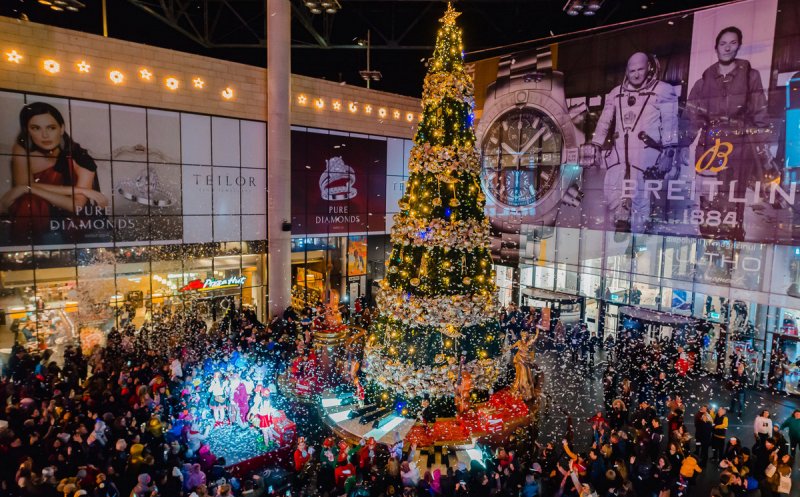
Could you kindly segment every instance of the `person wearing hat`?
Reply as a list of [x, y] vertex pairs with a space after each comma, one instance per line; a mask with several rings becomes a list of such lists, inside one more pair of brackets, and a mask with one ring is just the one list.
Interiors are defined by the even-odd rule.
[[146, 473], [141, 473], [137, 478], [137, 483], [131, 492], [130, 497], [149, 497], [151, 493], [155, 488], [153, 484], [150, 476]]
[[337, 445], [337, 466], [343, 463], [347, 463], [352, 452], [346, 440], [340, 439]]
[[314, 451], [313, 447], [309, 448], [307, 445], [305, 437], [298, 437], [297, 446], [296, 450], [294, 452], [294, 467], [296, 472], [300, 472], [305, 469]]
[[542, 467], [538, 462], [534, 462], [525, 477], [525, 481], [521, 490], [520, 491], [520, 497], [538, 497], [541, 493], [541, 487], [540, 480], [542, 472]]
[[362, 471], [368, 471], [373, 466], [377, 464], [377, 445], [374, 437], [370, 437], [365, 444], [359, 451], [359, 466]]
[[356, 467], [345, 457], [344, 459], [338, 460], [336, 469], [334, 471], [334, 483], [338, 491], [344, 491], [346, 481], [350, 478], [356, 476]]
[[335, 486], [335, 471], [337, 464], [338, 451], [334, 444], [334, 437], [328, 437], [323, 442], [320, 454], [320, 467], [318, 477], [318, 489], [321, 494], [329, 491]]
[[120, 493], [118, 489], [114, 483], [110, 481], [107, 481], [106, 475], [103, 473], [99, 473], [96, 477], [96, 484], [94, 492], [94, 497], [120, 497]]
[[266, 388], [259, 386], [255, 389], [255, 397], [254, 404], [250, 412], [251, 419], [261, 431], [265, 446], [268, 446], [271, 441], [278, 439], [278, 434], [274, 427], [273, 417], [275, 410], [272, 406], [270, 400], [270, 391]]

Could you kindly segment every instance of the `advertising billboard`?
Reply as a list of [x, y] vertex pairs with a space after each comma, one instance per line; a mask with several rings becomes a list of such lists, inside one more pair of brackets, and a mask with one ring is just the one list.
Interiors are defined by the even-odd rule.
[[763, 243], [794, 244], [800, 243], [798, 181], [793, 168], [800, 131], [793, 116], [800, 100], [790, 95], [800, 69], [800, 28], [794, 21], [800, 13], [798, 3], [785, 0], [752, 0], [727, 5], [500, 56], [474, 63], [475, 80], [495, 81], [477, 95], [478, 142], [482, 163], [482, 181], [493, 229], [493, 253], [499, 261], [534, 260], [555, 227], [597, 230], [616, 233], [614, 238], [622, 242], [632, 233]]
[[292, 145], [292, 235], [336, 235], [374, 233], [382, 233], [385, 229], [387, 157], [387, 142], [385, 138], [348, 135], [332, 132], [293, 130], [291, 135]]
[[264, 123], [13, 92], [0, 92], [0, 233], [0, 247], [43, 247], [132, 245], [265, 239], [266, 235], [266, 136]]

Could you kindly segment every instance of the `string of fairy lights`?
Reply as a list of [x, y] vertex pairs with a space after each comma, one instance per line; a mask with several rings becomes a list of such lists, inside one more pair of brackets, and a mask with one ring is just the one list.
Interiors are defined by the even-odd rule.
[[[88, 75], [98, 73], [104, 73], [110, 83], [114, 86], [123, 85], [133, 79], [137, 79], [142, 82], [151, 83], [158, 81], [157, 75], [153, 69], [146, 67], [141, 67], [135, 71], [127, 72], [121, 69], [112, 67], [98, 70], [88, 59], [75, 60], [72, 64], [56, 58], [43, 58], [39, 60], [41, 72], [52, 76], [56, 76], [71, 71], [80, 75]], [[185, 81], [174, 75], [168, 74], [163, 77], [163, 87], [171, 92], [178, 91], [185, 86], [197, 90], [203, 90], [207, 89], [206, 81], [199, 75]], [[6, 64], [21, 65], [28, 63], [29, 59], [23, 51], [16, 49], [11, 49], [3, 52], [3, 58]], [[220, 97], [225, 100], [233, 100], [236, 92], [232, 86], [227, 86], [219, 90]], [[35, 58], [30, 58], [31, 62], [35, 64]]]
[[[183, 79], [173, 74], [158, 75], [152, 67], [140, 67], [135, 70], [126, 71], [115, 67], [98, 68], [88, 59], [80, 59], [69, 62], [53, 57], [41, 58], [29, 57], [23, 50], [14, 48], [3, 51], [2, 56], [6, 65], [19, 66], [27, 64], [35, 64], [45, 75], [56, 76], [71, 72], [80, 76], [104, 74], [110, 84], [116, 88], [132, 81], [148, 84], [157, 83], [160, 78], [164, 89], [169, 92], [177, 92], [187, 88], [193, 91], [204, 91], [210, 89], [205, 79], [199, 76]], [[417, 123], [421, 121], [423, 114], [378, 104], [321, 96], [314, 96], [301, 92], [296, 94], [294, 102], [298, 107], [308, 107], [316, 111], [344, 112], [361, 116], [376, 117], [379, 121]], [[232, 85], [219, 89], [219, 96], [225, 101], [235, 100], [236, 94], [235, 88]]]

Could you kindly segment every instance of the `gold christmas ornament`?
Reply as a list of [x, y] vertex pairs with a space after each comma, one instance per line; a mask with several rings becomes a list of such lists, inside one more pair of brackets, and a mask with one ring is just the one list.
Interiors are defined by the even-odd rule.
[[462, 281], [464, 285], [470, 285], [472, 281], [470, 277], [464, 277]]
[[437, 197], [433, 199], [432, 204], [437, 207], [442, 205], [442, 203], [441, 198]]
[[462, 335], [455, 326], [451, 324], [447, 324], [444, 328], [441, 329], [441, 331], [444, 335], [449, 337], [452, 338], [457, 338], [462, 337]]
[[449, 205], [452, 207], [456, 207], [460, 205], [460, 203], [458, 199], [456, 198], [452, 198], [451, 200], [450, 198]]
[[418, 278], [413, 278], [410, 280], [410, 284], [415, 287], [419, 286], [420, 282], [420, 279]]

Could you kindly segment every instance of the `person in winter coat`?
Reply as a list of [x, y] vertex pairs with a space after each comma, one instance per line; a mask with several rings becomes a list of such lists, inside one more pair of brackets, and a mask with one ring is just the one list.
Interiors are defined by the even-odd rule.
[[712, 413], [712, 442], [713, 456], [715, 461], [719, 462], [722, 456], [728, 427], [728, 421], [727, 412], [724, 407], [719, 407], [716, 412]]
[[790, 447], [792, 459], [795, 457], [797, 445], [800, 444], [800, 409], [796, 409], [791, 416], [784, 421], [780, 426], [780, 430], [788, 429]]
[[693, 454], [687, 454], [682, 464], [679, 472], [681, 477], [685, 480], [687, 485], [686, 494], [687, 496], [689, 493], [689, 488], [694, 485], [697, 475], [702, 472], [702, 468], [698, 464]]
[[93, 497], [120, 497], [120, 493], [118, 489], [114, 483], [110, 481], [107, 481], [106, 475], [103, 473], [99, 473], [96, 477], [96, 486], [93, 493]]
[[154, 488], [151, 478], [148, 474], [143, 473], [138, 476], [136, 485], [131, 492], [130, 497], [149, 497]]

